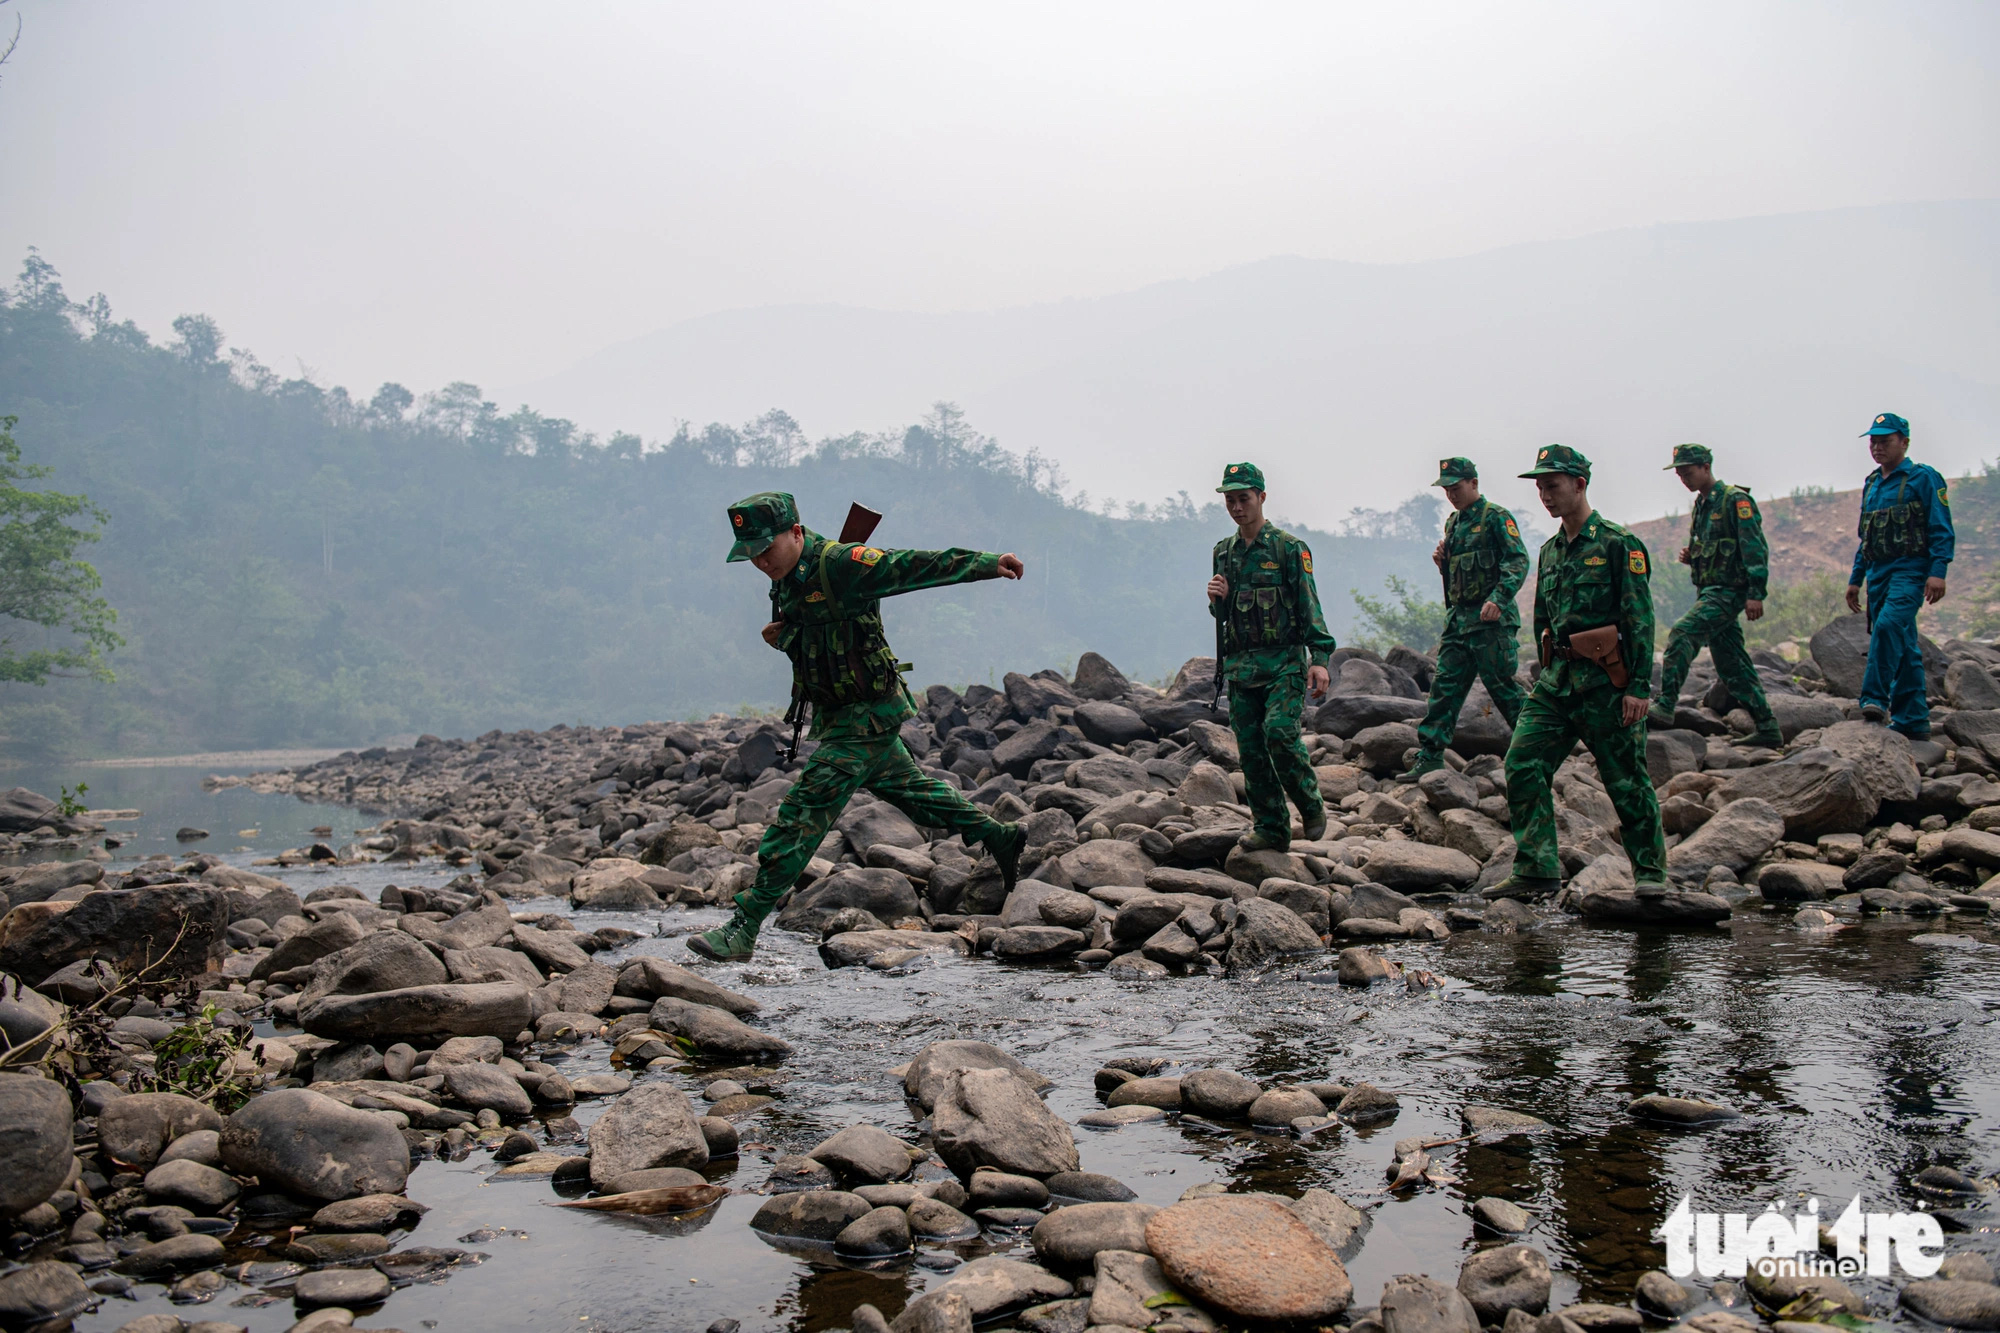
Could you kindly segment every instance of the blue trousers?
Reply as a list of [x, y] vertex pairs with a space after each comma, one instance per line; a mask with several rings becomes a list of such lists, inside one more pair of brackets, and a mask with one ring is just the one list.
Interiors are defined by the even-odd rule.
[[1866, 669], [1860, 695], [1860, 704], [1881, 707], [1889, 713], [1889, 726], [1906, 734], [1928, 735], [1929, 718], [1924, 667], [1915, 616], [1922, 604], [1927, 574], [1924, 568], [1870, 569], [1866, 576], [1867, 612], [1871, 635]]

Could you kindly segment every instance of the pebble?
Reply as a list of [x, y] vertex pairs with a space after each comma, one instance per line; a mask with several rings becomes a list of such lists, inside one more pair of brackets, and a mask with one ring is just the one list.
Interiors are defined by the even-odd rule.
[[1524, 1233], [1532, 1227], [1534, 1222], [1533, 1215], [1514, 1203], [1491, 1196], [1485, 1196], [1475, 1201], [1470, 1211], [1476, 1225], [1494, 1233], [1508, 1235]]

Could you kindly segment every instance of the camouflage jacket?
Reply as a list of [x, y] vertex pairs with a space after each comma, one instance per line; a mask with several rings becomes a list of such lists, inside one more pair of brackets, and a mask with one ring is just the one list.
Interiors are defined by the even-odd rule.
[[1311, 552], [1305, 543], [1267, 521], [1254, 540], [1246, 544], [1238, 533], [1215, 544], [1211, 571], [1226, 578], [1230, 591], [1224, 598], [1210, 600], [1210, 613], [1221, 621], [1227, 680], [1248, 685], [1267, 684], [1285, 672], [1328, 663], [1336, 642], [1326, 627], [1316, 589]]
[[[1574, 633], [1616, 623], [1620, 630], [1621, 653], [1631, 675], [1623, 694], [1637, 698], [1649, 697], [1654, 644], [1655, 614], [1650, 585], [1650, 564], [1646, 547], [1636, 535], [1592, 511], [1572, 541], [1560, 526], [1539, 552], [1533, 623], [1538, 646], [1547, 634], [1560, 646]], [[1535, 686], [1539, 694], [1583, 694], [1612, 688], [1604, 670], [1591, 662], [1555, 659], [1544, 669]]]

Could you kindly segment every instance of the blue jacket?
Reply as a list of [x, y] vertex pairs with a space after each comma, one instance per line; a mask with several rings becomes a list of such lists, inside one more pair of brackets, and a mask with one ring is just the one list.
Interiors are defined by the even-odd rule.
[[1849, 585], [1860, 585], [1870, 573], [1880, 576], [1904, 570], [1922, 570], [1927, 577], [1944, 578], [1955, 551], [1955, 534], [1945, 479], [1934, 467], [1911, 461], [1907, 457], [1884, 476], [1879, 468], [1865, 479], [1860, 510], [1864, 514], [1891, 507], [1908, 499], [1923, 499], [1928, 517], [1928, 554], [1907, 556], [1869, 564], [1858, 542]]

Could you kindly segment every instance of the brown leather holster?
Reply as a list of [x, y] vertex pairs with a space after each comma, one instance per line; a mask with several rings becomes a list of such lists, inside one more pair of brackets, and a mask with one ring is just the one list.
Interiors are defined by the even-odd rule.
[[1552, 655], [1559, 659], [1588, 661], [1602, 668], [1616, 688], [1622, 689], [1630, 683], [1630, 672], [1622, 657], [1617, 625], [1607, 625], [1571, 634], [1565, 644], [1554, 646]]

